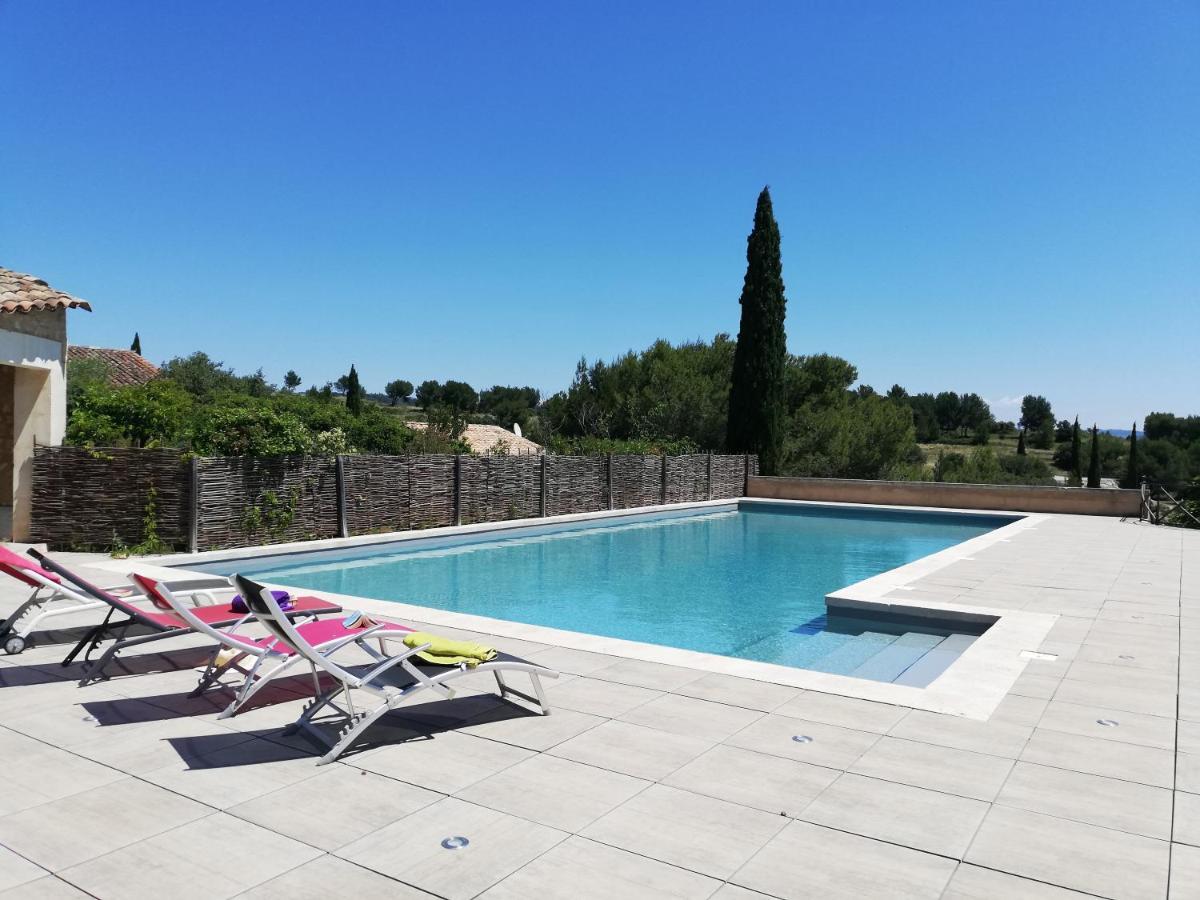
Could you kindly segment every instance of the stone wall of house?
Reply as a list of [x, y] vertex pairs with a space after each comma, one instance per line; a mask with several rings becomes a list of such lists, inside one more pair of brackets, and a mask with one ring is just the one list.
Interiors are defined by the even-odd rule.
[[67, 339], [67, 309], [55, 309], [53, 310], [32, 310], [28, 312], [19, 312], [7, 313], [0, 317], [0, 329], [50, 340], [65, 344]]

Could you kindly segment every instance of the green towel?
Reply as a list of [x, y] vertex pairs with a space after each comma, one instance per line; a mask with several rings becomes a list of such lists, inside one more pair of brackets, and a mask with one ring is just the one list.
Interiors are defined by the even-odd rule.
[[476, 643], [453, 640], [422, 632], [412, 632], [403, 637], [403, 643], [411, 649], [428, 643], [430, 648], [415, 655], [430, 663], [442, 665], [454, 665], [465, 664], [473, 668], [481, 662], [490, 661], [498, 655], [497, 650]]

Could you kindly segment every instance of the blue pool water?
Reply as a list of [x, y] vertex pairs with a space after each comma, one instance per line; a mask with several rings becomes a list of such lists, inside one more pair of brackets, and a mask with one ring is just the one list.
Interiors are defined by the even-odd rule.
[[830, 625], [824, 621], [825, 594], [1000, 527], [1014, 518], [812, 507], [798, 508], [754, 504], [731, 510], [622, 519], [480, 537], [439, 539], [210, 566], [227, 574], [234, 571], [290, 586], [396, 601], [526, 623], [768, 662], [873, 677], [863, 663], [906, 630]]

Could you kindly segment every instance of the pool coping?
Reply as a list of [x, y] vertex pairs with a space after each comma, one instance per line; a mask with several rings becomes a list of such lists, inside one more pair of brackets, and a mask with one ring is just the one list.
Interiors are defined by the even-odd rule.
[[[138, 568], [161, 577], [177, 577], [187, 565], [252, 557], [292, 555], [330, 549], [346, 549], [462, 535], [487, 534], [550, 525], [644, 516], [656, 513], [757, 506], [896, 510], [972, 516], [1017, 517], [1015, 521], [987, 533], [829, 593], [826, 604], [886, 613], [977, 619], [983, 615], [996, 621], [927, 687], [915, 687], [819, 672], [812, 670], [407, 604], [321, 591], [325, 595], [346, 606], [393, 618], [536, 642], [559, 647], [698, 670], [978, 720], [986, 720], [1009, 692], [1029, 660], [1022, 653], [1037, 650], [1057, 619], [1056, 615], [927, 600], [909, 601], [885, 596], [952, 564], [966, 560], [1047, 520], [1048, 514], [1026, 514], [1003, 511], [749, 498], [739, 498], [613, 510], [354, 537], [155, 557], [138, 561]], [[108, 568], [128, 568], [129, 561], [114, 561]]]

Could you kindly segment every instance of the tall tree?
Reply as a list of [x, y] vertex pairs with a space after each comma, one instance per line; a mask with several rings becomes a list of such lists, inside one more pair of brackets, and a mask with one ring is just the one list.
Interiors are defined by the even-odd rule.
[[287, 391], [293, 392], [301, 385], [302, 381], [301, 377], [293, 370], [288, 370], [283, 379], [284, 386]]
[[353, 415], [358, 416], [362, 411], [363, 397], [364, 391], [353, 363], [346, 379], [346, 386], [345, 390], [347, 410]]
[[413, 388], [413, 384], [404, 380], [397, 379], [390, 382], [385, 386], [385, 393], [391, 401], [391, 405], [394, 406], [401, 401], [405, 401], [412, 394]]
[[1077, 415], [1072, 426], [1071, 439], [1070, 473], [1073, 484], [1078, 485], [1082, 483], [1082, 460], [1081, 431]]
[[130, 349], [135, 353], [141, 355], [142, 351], [139, 333], [136, 331]]
[[423, 382], [416, 388], [416, 403], [425, 409], [436, 403], [439, 402], [442, 389], [441, 385], [438, 381], [430, 379]]
[[1044, 396], [1027, 395], [1023, 398], [1021, 409], [1022, 413], [1019, 424], [1027, 430], [1030, 444], [1036, 448], [1047, 449], [1052, 446], [1054, 439], [1054, 422], [1051, 404]]
[[1087, 484], [1087, 488], [1100, 488], [1101, 469], [1100, 464], [1100, 445], [1098, 427], [1095, 423], [1091, 431], [1091, 445]]
[[1017, 455], [1024, 456], [1027, 454], [1026, 445], [1026, 432], [1025, 428], [1022, 428], [1019, 434], [1018, 442], [1016, 452]]
[[1140, 483], [1140, 467], [1138, 457], [1138, 445], [1137, 426], [1135, 421], [1132, 426], [1124, 487], [1133, 489], [1138, 487]]
[[780, 233], [774, 217], [769, 189], [764, 187], [758, 198], [753, 227], [747, 241], [747, 268], [740, 300], [741, 312], [739, 332], [733, 363], [726, 442], [728, 449], [735, 452], [758, 453], [761, 473], [768, 475], [777, 474], [785, 435], [786, 400], [785, 371], [787, 354], [785, 328], [786, 302], [782, 271]]

